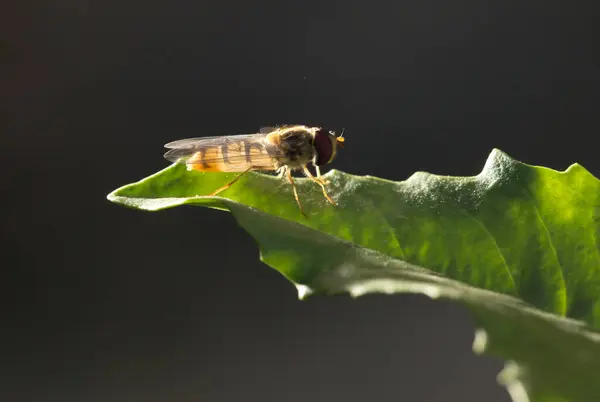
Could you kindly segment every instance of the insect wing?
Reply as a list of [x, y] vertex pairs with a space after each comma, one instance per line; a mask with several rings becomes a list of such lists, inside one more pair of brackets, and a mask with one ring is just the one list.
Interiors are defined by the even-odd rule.
[[275, 169], [275, 158], [282, 155], [281, 151], [267, 140], [267, 134], [249, 134], [229, 136], [191, 138], [170, 142], [164, 146], [171, 149], [163, 156], [168, 160], [172, 162], [186, 164], [189, 168], [201, 171], [240, 172], [252, 167], [258, 169], [271, 170]]
[[261, 127], [259, 131], [262, 134], [267, 134], [277, 130], [277, 127], [273, 127], [270, 126], [266, 127]]

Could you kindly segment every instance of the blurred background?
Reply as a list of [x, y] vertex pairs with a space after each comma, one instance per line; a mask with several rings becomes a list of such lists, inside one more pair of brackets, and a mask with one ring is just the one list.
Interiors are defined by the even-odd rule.
[[477, 175], [493, 147], [501, 149], [517, 159], [562, 170], [577, 161], [600, 177], [598, 153], [600, 74], [598, 11], [582, 2], [489, 0], [485, 1], [222, 1], [9, 0], [0, 5], [0, 97], [2, 252], [0, 287], [1, 322], [0, 401], [122, 402], [342, 401], [510, 401], [494, 378], [504, 364], [498, 359], [472, 355], [473, 328], [469, 313], [460, 306], [416, 296], [376, 296], [297, 299], [296, 291], [281, 275], [259, 262], [257, 246], [226, 212], [189, 207], [148, 214], [115, 206], [104, 199], [111, 190], [165, 168], [163, 143], [181, 138], [254, 132], [262, 126], [281, 124], [318, 125], [345, 131], [346, 145], [333, 166], [346, 172], [403, 180], [418, 170], [451, 175]]

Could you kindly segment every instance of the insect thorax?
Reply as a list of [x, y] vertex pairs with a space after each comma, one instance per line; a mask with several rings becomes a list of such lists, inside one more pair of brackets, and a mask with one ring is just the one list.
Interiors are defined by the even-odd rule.
[[283, 130], [270, 134], [268, 140], [276, 145], [282, 155], [276, 155], [276, 159], [280, 166], [286, 165], [292, 168], [300, 167], [312, 160], [314, 156], [313, 137], [312, 133], [304, 129], [288, 130]]

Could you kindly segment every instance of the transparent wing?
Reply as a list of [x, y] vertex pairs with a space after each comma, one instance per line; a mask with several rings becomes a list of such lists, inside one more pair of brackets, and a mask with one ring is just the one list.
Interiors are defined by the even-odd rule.
[[243, 171], [251, 167], [269, 170], [275, 169], [276, 160], [284, 154], [267, 140], [267, 134], [246, 134], [240, 135], [213, 137], [204, 137], [184, 139], [168, 143], [164, 146], [171, 149], [163, 155], [168, 161], [185, 164], [192, 169], [202, 171], [213, 171], [232, 172]]
[[261, 140], [267, 136], [263, 134], [243, 134], [239, 135], [220, 136], [206, 137], [200, 137], [183, 139], [170, 142], [164, 145], [165, 148], [174, 149], [188, 149], [201, 148], [209, 146], [219, 146], [225, 143], [239, 142], [244, 141], [254, 141]]
[[261, 127], [260, 129], [260, 133], [263, 134], [267, 134], [277, 130], [278, 128], [279, 127], [272, 126], [269, 126], [265, 127]]
[[299, 127], [299, 125], [295, 125], [285, 124], [287, 125], [271, 126], [267, 126], [261, 127], [259, 132], [262, 134], [267, 134], [275, 131], [280, 130], [291, 127]]

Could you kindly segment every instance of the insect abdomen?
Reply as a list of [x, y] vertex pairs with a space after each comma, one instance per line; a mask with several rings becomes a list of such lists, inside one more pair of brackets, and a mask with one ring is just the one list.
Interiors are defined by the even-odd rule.
[[249, 141], [240, 141], [238, 142], [232, 142], [218, 146], [204, 148], [195, 153], [186, 163], [191, 169], [204, 172], [242, 172], [251, 167], [266, 170], [273, 170], [275, 162], [268, 154], [263, 144], [259, 142]]

